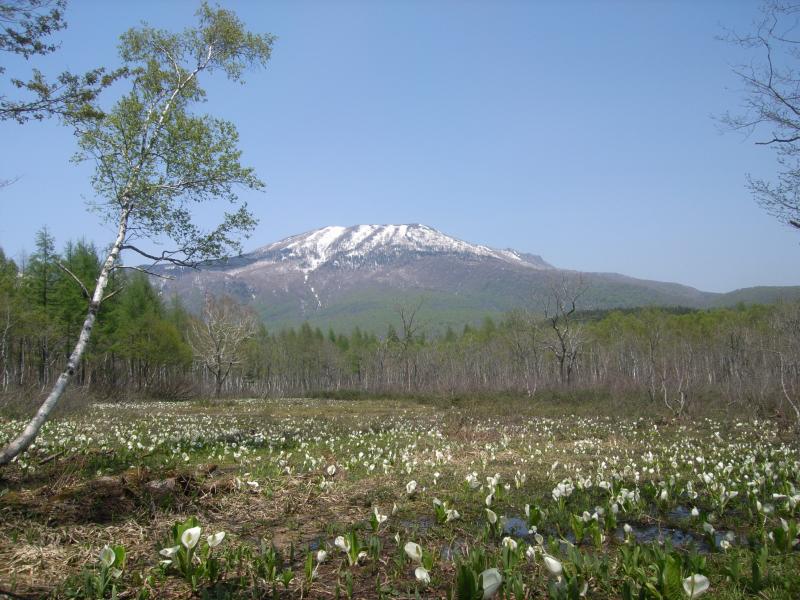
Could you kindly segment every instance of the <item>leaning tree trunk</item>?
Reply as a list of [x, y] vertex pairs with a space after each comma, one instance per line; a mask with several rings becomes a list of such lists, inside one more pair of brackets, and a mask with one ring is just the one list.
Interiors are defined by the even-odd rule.
[[88, 343], [99, 308], [103, 300], [110, 275], [118, 259], [121, 248], [125, 239], [130, 208], [126, 206], [122, 211], [117, 236], [100, 272], [78, 340], [67, 362], [66, 369], [62, 372], [48, 396], [20, 435], [10, 442], [0, 453], [0, 465], [6, 465], [31, 445], [43, 425], [58, 402], [70, 380], [74, 376]]

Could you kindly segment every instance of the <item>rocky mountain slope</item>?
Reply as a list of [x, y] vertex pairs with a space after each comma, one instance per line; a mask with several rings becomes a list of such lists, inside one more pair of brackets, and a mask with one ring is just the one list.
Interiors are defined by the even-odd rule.
[[[316, 325], [344, 330], [357, 326], [382, 332], [396, 317], [396, 307], [423, 301], [420, 313], [432, 329], [442, 330], [448, 325], [458, 327], [519, 306], [540, 306], [551, 286], [566, 277], [575, 279], [578, 273], [559, 269], [536, 255], [468, 243], [421, 224], [406, 225], [359, 225], [351, 227], [331, 226], [296, 235], [230, 259], [207, 264], [197, 270], [168, 266], [159, 267], [158, 271], [175, 279], [155, 281], [164, 295], [179, 294], [190, 308], [198, 308], [206, 292], [231, 295], [256, 309], [270, 327], [294, 326], [306, 320]], [[749, 301], [765, 301], [800, 296], [800, 288], [755, 288], [733, 292], [729, 303], [725, 294], [709, 293], [678, 284], [637, 279], [614, 273], [582, 273], [581, 277], [586, 290], [581, 299], [581, 307], [595, 309], [651, 305], [700, 307], [725, 305], [746, 297]]]

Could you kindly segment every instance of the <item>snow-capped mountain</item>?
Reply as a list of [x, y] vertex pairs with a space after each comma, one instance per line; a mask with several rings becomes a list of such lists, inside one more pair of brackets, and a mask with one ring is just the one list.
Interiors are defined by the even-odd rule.
[[[297, 325], [307, 320], [316, 325], [347, 330], [357, 327], [384, 332], [388, 322], [396, 319], [396, 306], [422, 301], [425, 318], [430, 329], [443, 330], [447, 325], [457, 327], [522, 306], [536, 308], [556, 281], [565, 275], [577, 275], [552, 266], [536, 255], [497, 249], [456, 239], [424, 224], [382, 225], [330, 226], [295, 235], [234, 258], [210, 263], [197, 270], [171, 267], [159, 268], [173, 280], [154, 279], [164, 296], [179, 295], [191, 309], [198, 309], [205, 293], [233, 295], [238, 301], [255, 307], [269, 327]], [[613, 273], [582, 273], [585, 288], [582, 308], [604, 308], [649, 305], [700, 307], [724, 303], [726, 295], [706, 293], [678, 284], [636, 279]]]
[[448, 255], [479, 259], [490, 258], [538, 269], [548, 269], [553, 268], [537, 256], [520, 254], [512, 250], [499, 250], [466, 242], [444, 234], [430, 227], [419, 224], [398, 225], [359, 225], [350, 227], [330, 226], [299, 234], [260, 248], [249, 254], [255, 260], [248, 265], [229, 271], [232, 275], [263, 267], [271, 263], [288, 261], [304, 273], [310, 273], [324, 266], [358, 268], [385, 264], [388, 260], [412, 256], [435, 255]]

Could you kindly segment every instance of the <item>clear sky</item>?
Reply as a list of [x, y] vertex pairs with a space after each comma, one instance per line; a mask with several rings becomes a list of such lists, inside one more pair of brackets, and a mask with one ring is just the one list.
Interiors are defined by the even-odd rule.
[[[745, 189], [745, 173], [770, 177], [776, 172], [773, 153], [734, 133], [721, 133], [712, 116], [741, 106], [740, 86], [729, 67], [747, 58], [737, 49], [715, 39], [727, 27], [747, 31], [757, 15], [757, 1], [614, 2], [413, 1], [293, 2], [221, 2], [238, 13], [251, 29], [279, 36], [268, 69], [251, 74], [243, 88], [219, 78], [209, 85], [208, 112], [233, 120], [240, 130], [245, 159], [268, 185], [264, 193], [243, 193], [260, 220], [255, 236], [245, 242], [245, 250], [320, 226], [366, 223], [424, 223], [467, 241], [539, 254], [556, 266], [587, 271], [617, 271], [632, 276], [685, 283], [708, 291], [725, 291], [750, 285], [800, 285], [800, 235], [762, 212]], [[32, 249], [35, 230], [47, 224], [59, 244], [82, 236], [103, 245], [113, 237], [84, 206], [91, 197], [90, 166], [69, 163], [76, 146], [71, 133], [54, 122], [24, 125], [0, 123], [0, 179], [20, 178], [0, 192], [0, 245], [13, 257]], [[47, 72], [116, 65], [117, 35], [144, 20], [155, 26], [179, 30], [194, 23], [195, 2], [70, 0], [60, 52], [35, 63]]]

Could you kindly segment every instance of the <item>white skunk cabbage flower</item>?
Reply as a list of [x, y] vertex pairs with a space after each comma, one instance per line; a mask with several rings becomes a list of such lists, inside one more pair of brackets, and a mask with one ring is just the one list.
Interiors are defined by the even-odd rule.
[[421, 563], [422, 559], [422, 549], [420, 545], [416, 543], [412, 542], [405, 543], [404, 549], [409, 558], [413, 561], [411, 562]]
[[[177, 554], [180, 549], [180, 546], [175, 546], [173, 547], [165, 548], [159, 551], [161, 555], [169, 559], [171, 559]], [[166, 562], [171, 562], [170, 560]]]
[[430, 584], [430, 576], [428, 571], [424, 567], [420, 566], [415, 569], [415, 576], [417, 580], [424, 585]]
[[207, 540], [208, 546], [212, 548], [218, 546], [222, 542], [226, 535], [224, 531], [220, 531], [212, 535], [207, 536]]
[[479, 575], [482, 583], [483, 596], [483, 600], [488, 600], [494, 596], [495, 596], [502, 583], [502, 577], [497, 568], [492, 568], [484, 571]]
[[102, 548], [99, 554], [99, 560], [103, 567], [107, 568], [111, 567], [114, 563], [116, 559], [115, 552], [107, 545]]
[[516, 551], [518, 545], [516, 541], [512, 538], [508, 536], [507, 536], [502, 539], [502, 542], [503, 546], [507, 547], [512, 551]]
[[549, 555], [544, 555], [544, 563], [547, 570], [552, 576], [557, 577], [561, 575], [563, 568], [562, 563], [553, 557]]
[[700, 596], [709, 589], [710, 583], [707, 577], [699, 574], [694, 574], [686, 578], [682, 582], [684, 590], [689, 598], [692, 600]]
[[199, 541], [202, 529], [198, 526], [185, 530], [181, 536], [181, 541], [184, 546], [189, 550], [195, 547]]
[[342, 536], [337, 536], [334, 541], [334, 545], [342, 550], [343, 552], [348, 553], [350, 549], [350, 544], [346, 538]]

